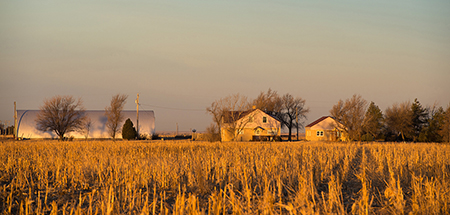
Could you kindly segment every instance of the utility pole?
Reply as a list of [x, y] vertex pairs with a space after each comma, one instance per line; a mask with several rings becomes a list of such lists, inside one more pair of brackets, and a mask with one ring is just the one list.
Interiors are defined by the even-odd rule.
[[14, 139], [18, 140], [17, 139], [17, 125], [18, 127], [17, 122], [17, 112], [16, 107], [16, 103], [14, 100], [14, 137], [13, 135]]
[[296, 120], [297, 134], [297, 141], [299, 141], [299, 131], [298, 116], [298, 108], [296, 108]]
[[139, 138], [139, 93], [137, 93], [137, 100], [136, 98], [135, 102], [137, 106], [137, 113], [136, 128], [136, 133], [138, 140]]

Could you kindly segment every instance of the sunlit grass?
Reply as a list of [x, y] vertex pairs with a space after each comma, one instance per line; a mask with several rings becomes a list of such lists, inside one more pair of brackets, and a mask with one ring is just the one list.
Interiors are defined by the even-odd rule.
[[339, 213], [369, 214], [378, 213], [399, 214], [411, 212], [415, 214], [446, 214], [450, 209], [450, 146], [435, 144], [393, 144], [377, 143], [365, 144], [309, 142], [253, 143], [214, 143], [181, 141], [177, 142], [167, 141], [146, 142], [124, 141], [78, 141], [70, 142], [48, 141], [8, 141], [0, 144], [0, 209], [3, 214], [159, 214], [323, 214]]

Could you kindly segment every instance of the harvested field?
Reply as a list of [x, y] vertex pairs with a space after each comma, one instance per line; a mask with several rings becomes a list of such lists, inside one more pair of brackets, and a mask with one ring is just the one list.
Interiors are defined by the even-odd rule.
[[69, 142], [28, 140], [30, 141], [7, 141], [0, 143], [0, 210], [2, 214], [189, 214], [346, 214], [405, 214], [411, 212], [415, 214], [448, 214], [450, 210], [450, 146], [439, 144], [405, 143], [370, 143], [366, 144], [305, 142], [243, 143], [220, 143], [177, 141], [116, 141], [79, 141]]

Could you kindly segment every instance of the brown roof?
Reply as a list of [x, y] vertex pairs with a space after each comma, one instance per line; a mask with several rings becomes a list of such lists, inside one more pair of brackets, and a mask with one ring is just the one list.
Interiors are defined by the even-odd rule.
[[330, 116], [324, 116], [315, 121], [307, 125], [306, 127], [311, 127], [319, 123], [329, 117], [332, 117]]

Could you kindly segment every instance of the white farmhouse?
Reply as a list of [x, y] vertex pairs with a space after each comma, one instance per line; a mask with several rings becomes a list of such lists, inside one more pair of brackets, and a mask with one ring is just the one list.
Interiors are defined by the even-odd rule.
[[245, 111], [232, 111], [226, 112], [224, 117], [222, 117], [221, 137], [222, 141], [256, 141], [273, 140], [276, 136], [280, 136], [281, 126], [281, 122], [275, 117], [259, 109], [252, 109]]

